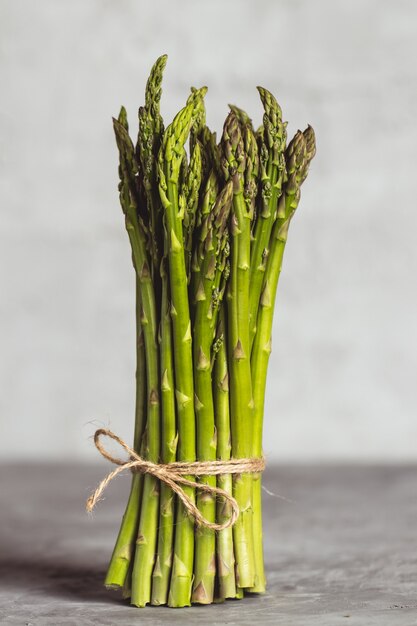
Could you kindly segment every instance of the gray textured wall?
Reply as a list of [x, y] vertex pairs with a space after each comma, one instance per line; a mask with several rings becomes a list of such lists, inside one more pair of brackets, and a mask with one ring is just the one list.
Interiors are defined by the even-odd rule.
[[263, 84], [278, 96], [291, 132], [311, 121], [317, 133], [319, 151], [304, 189], [300, 210], [292, 226], [279, 293], [267, 397], [265, 450], [270, 459], [417, 459], [416, 378], [417, 369], [416, 288], [416, 101], [417, 3], [412, 1], [259, 0], [255, 1], [170, 1], [2, 0], [0, 7], [0, 290], [0, 451], [3, 456], [43, 457], [80, 456], [97, 459], [89, 437], [98, 423], [108, 425], [128, 439], [133, 427], [134, 365], [134, 278], [116, 190], [116, 155], [110, 118], [124, 102], [133, 122], [149, 69], [160, 52], [169, 53], [162, 110], [168, 121], [185, 100], [190, 84], [208, 84], [208, 122], [220, 132], [228, 102], [238, 103], [260, 121], [261, 109], [254, 85]]

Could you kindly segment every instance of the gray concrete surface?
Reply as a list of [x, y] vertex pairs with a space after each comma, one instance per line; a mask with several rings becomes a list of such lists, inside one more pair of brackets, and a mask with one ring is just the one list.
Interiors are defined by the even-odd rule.
[[161, 111], [168, 122], [183, 104], [191, 84], [208, 84], [207, 104], [209, 125], [219, 133], [230, 101], [246, 108], [259, 124], [261, 107], [255, 86], [261, 83], [278, 96], [290, 133], [310, 122], [317, 131], [318, 152], [303, 190], [299, 211], [292, 224], [278, 296], [266, 407], [266, 453], [277, 462], [316, 459], [417, 460], [417, 385], [417, 338], [415, 277], [417, 273], [415, 148], [417, 144], [415, 109], [417, 98], [417, 2], [410, 0], [156, 0], [150, 2], [95, 0], [0, 0], [0, 390], [0, 455], [12, 459], [18, 454], [39, 459], [96, 458], [88, 438], [94, 430], [89, 421], [106, 424], [128, 441], [132, 438], [134, 389], [134, 288], [129, 247], [117, 195], [117, 157], [110, 119], [125, 103], [133, 130], [150, 66], [161, 52], [169, 53]]
[[134, 609], [101, 585], [120, 519], [128, 485], [128, 477], [120, 478], [112, 484], [91, 520], [83, 511], [84, 499], [109, 466], [31, 465], [1, 465], [2, 483], [0, 537], [0, 623], [5, 626], [124, 626], [136, 624], [198, 624], [202, 626], [265, 624], [288, 626], [415, 626], [417, 622], [417, 467], [277, 466], [266, 471], [265, 485], [288, 500], [265, 495], [265, 545], [268, 586], [267, 595], [217, 605], [179, 610], [159, 608]]

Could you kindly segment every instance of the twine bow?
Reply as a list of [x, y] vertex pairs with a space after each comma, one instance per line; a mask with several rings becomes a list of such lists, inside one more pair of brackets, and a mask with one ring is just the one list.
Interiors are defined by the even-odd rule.
[[[150, 475], [169, 486], [178, 496], [189, 513], [195, 520], [196, 524], [218, 532], [234, 525], [239, 515], [239, 507], [235, 498], [225, 490], [188, 479], [186, 476], [219, 475], [263, 472], [265, 465], [264, 458], [246, 458], [221, 461], [174, 462], [166, 464], [159, 464], [143, 459], [119, 437], [108, 429], [98, 429], [94, 435], [94, 443], [101, 455], [118, 466], [105, 477], [88, 499], [86, 503], [86, 508], [88, 512], [92, 511], [101, 495], [108, 485], [117, 475], [126, 470]], [[181, 485], [192, 487], [206, 493], [223, 497], [231, 506], [231, 516], [222, 524], [210, 522], [203, 516], [193, 501], [185, 492]], [[123, 460], [113, 456], [105, 449], [100, 440], [100, 436], [106, 436], [114, 440], [129, 454], [130, 460]]]

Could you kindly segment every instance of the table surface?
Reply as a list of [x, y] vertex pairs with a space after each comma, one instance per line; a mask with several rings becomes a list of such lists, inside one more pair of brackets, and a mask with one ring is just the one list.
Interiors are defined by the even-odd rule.
[[208, 606], [196, 606], [181, 610], [158, 607], [136, 609], [102, 586], [102, 581], [121, 517], [129, 485], [128, 476], [115, 480], [92, 517], [87, 516], [83, 508], [85, 498], [108, 469], [108, 465], [16, 465], [1, 466], [0, 553], [0, 621], [1, 625], [56, 626], [156, 624], [240, 625], [258, 623], [288, 626], [337, 625], [389, 626], [417, 624], [417, 467], [319, 466], [280, 466], [267, 469], [264, 483], [275, 495], [264, 493], [264, 534], [268, 589], [265, 595]]

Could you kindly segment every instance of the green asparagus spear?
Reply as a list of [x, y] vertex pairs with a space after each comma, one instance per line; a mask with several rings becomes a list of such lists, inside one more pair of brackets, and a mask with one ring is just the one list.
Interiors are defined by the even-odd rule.
[[[160, 420], [159, 403], [159, 363], [157, 345], [157, 323], [155, 297], [143, 229], [138, 218], [137, 179], [138, 169], [133, 146], [125, 127], [114, 119], [114, 128], [120, 155], [121, 189], [121, 201], [125, 214], [126, 226], [132, 246], [133, 258], [139, 284], [141, 308], [140, 316], [145, 346], [147, 382], [147, 415], [145, 456], [156, 463], [159, 459]], [[157, 481], [148, 474], [144, 481], [142, 504], [136, 545], [135, 560], [132, 575], [132, 603], [142, 607], [150, 600], [150, 584], [156, 545], [157, 520], [159, 500], [159, 489]]]
[[[271, 347], [271, 337], [274, 306], [288, 230], [290, 222], [299, 202], [301, 185], [307, 175], [308, 166], [315, 153], [315, 141], [313, 129], [309, 127], [304, 133], [298, 132], [287, 148], [285, 156], [288, 177], [284, 185], [278, 209], [278, 216], [273, 228], [269, 245], [270, 252], [266, 267], [258, 315], [256, 334], [252, 352], [251, 361], [252, 380], [257, 382], [254, 386], [254, 431], [252, 452], [253, 456], [260, 456], [262, 452], [262, 435], [264, 403], [267, 369]], [[256, 476], [254, 480], [254, 511], [255, 560], [257, 574], [254, 587], [250, 591], [261, 592], [265, 590], [265, 582], [263, 564], [262, 531], [262, 507], [261, 476]]]
[[[141, 475], [135, 474], [132, 479], [131, 489], [128, 501], [106, 576], [105, 585], [110, 588], [124, 587], [133, 555], [138, 523], [143, 482]], [[139, 280], [136, 275], [136, 397], [135, 420], [134, 449], [139, 452], [144, 431], [146, 419], [145, 407], [146, 403], [146, 380], [145, 357], [142, 326], [140, 321], [141, 301]], [[130, 201], [121, 161], [119, 167], [120, 184], [119, 185], [120, 199], [124, 213], [127, 214], [130, 210]], [[127, 133], [129, 131], [126, 110], [122, 107], [119, 114], [118, 121]]]
[[[249, 288], [251, 209], [244, 200], [244, 183], [247, 161], [241, 129], [236, 115], [230, 111], [225, 123], [222, 140], [223, 157], [222, 164], [225, 177], [233, 181], [233, 200], [231, 222], [231, 270], [227, 295], [228, 301], [228, 346], [230, 385], [230, 403], [232, 442], [232, 453], [234, 458], [248, 458], [251, 454], [253, 407], [252, 384], [250, 365], [249, 324]], [[254, 561], [252, 519], [253, 515], [252, 498], [252, 482], [250, 474], [243, 474], [234, 478], [234, 494], [240, 509], [240, 515], [233, 528], [237, 571], [237, 584], [241, 587], [252, 587], [254, 583]]]
[[[177, 436], [173, 362], [172, 349], [172, 335], [170, 311], [167, 259], [165, 255], [161, 263], [162, 297], [160, 330], [161, 388], [162, 420], [161, 438], [162, 442], [161, 451], [162, 462], [169, 463], [176, 460]], [[174, 531], [175, 496], [169, 486], [162, 484], [161, 488], [158, 545], [156, 558], [152, 581], [152, 605], [159, 605], [167, 603], [172, 564]], [[167, 254], [167, 241], [165, 237], [165, 254]]]
[[[217, 438], [217, 459], [222, 460], [229, 460], [231, 455], [230, 412], [229, 407], [229, 380], [227, 360], [225, 308], [223, 304], [220, 308], [213, 373], [213, 388], [215, 419]], [[236, 597], [235, 565], [232, 528], [230, 527], [218, 532], [216, 540], [217, 560], [217, 569], [219, 588], [219, 596], [224, 599]], [[231, 512], [230, 503], [219, 499], [217, 505], [217, 523], [223, 523], [230, 518]], [[217, 486], [231, 494], [233, 489], [232, 478], [231, 474], [218, 475]]]
[[[125, 585], [135, 547], [143, 483], [143, 478], [141, 474], [135, 473], [132, 478], [131, 489], [119, 532], [107, 572], [104, 585], [109, 588], [119, 588]], [[140, 288], [137, 279], [136, 295], [136, 332], [136, 398], [134, 444], [135, 451], [139, 452], [145, 424], [146, 378], [145, 359], [143, 333], [140, 321]]]
[[159, 296], [159, 266], [163, 248], [162, 233], [162, 212], [157, 183], [156, 158], [160, 148], [164, 129], [163, 122], [160, 112], [161, 86], [163, 73], [167, 60], [167, 54], [159, 57], [152, 68], [145, 90], [145, 106], [139, 108], [139, 129], [136, 150], [136, 155], [141, 167], [146, 203], [149, 234], [149, 249], [152, 262], [151, 266], [153, 283], [157, 287]]
[[261, 209], [257, 217], [253, 233], [253, 240], [251, 252], [250, 287], [249, 317], [250, 323], [250, 344], [252, 348], [255, 335], [257, 315], [264, 274], [269, 251], [268, 246], [273, 224], [275, 220], [278, 200], [281, 194], [282, 182], [285, 170], [284, 154], [286, 139], [285, 125], [282, 121], [282, 112], [274, 96], [264, 88], [258, 87], [264, 110], [263, 138], [261, 142], [260, 155], [261, 179]]
[[278, 216], [273, 228], [269, 244], [270, 252], [264, 277], [262, 293], [258, 315], [256, 335], [251, 360], [252, 379], [256, 381], [256, 397], [254, 443], [254, 448], [261, 451], [261, 440], [264, 386], [266, 381], [266, 369], [270, 351], [270, 346], [273, 308], [281, 265], [283, 251], [284, 251], [289, 223], [298, 204], [301, 179], [300, 173], [304, 171], [306, 158], [306, 142], [303, 134], [299, 131], [290, 143], [285, 154], [287, 169], [287, 179], [284, 185], [284, 191], [279, 203]]
[[[165, 131], [163, 143], [158, 156], [158, 168], [159, 190], [163, 207], [167, 234], [171, 303], [171, 313], [173, 337], [175, 377], [175, 391], [178, 422], [178, 460], [195, 461], [195, 435], [194, 394], [190, 312], [189, 308], [182, 222], [185, 210], [180, 210], [178, 184], [180, 165], [183, 157], [184, 145], [190, 130], [195, 113], [195, 100], [193, 100], [179, 112], [172, 123]], [[194, 525], [183, 506], [179, 503], [177, 511], [177, 521], [173, 564], [168, 602], [170, 606], [186, 606], [190, 604], [194, 551]], [[184, 488], [190, 498], [194, 499], [194, 489]]]
[[[259, 136], [260, 146], [261, 190], [260, 199], [261, 207], [256, 217], [251, 250], [250, 297], [249, 305], [250, 345], [252, 350], [256, 332], [256, 323], [263, 280], [269, 252], [269, 242], [273, 225], [276, 218], [278, 200], [281, 195], [283, 178], [285, 173], [284, 153], [286, 140], [286, 125], [282, 121], [282, 113], [278, 103], [272, 94], [262, 87], [257, 87], [264, 107], [264, 114], [262, 132]], [[255, 581], [251, 591], [262, 593], [265, 589], [265, 579], [263, 559], [261, 515], [261, 474], [253, 475], [254, 536], [255, 560]], [[255, 390], [259, 382], [256, 378], [252, 377], [253, 384]]]
[[[216, 460], [216, 447], [215, 424], [211, 371], [211, 355], [216, 326], [218, 309], [222, 295], [223, 274], [226, 269], [226, 259], [229, 250], [227, 225], [233, 193], [231, 180], [220, 193], [212, 209], [208, 214], [201, 227], [199, 249], [196, 256], [200, 263], [200, 279], [194, 297], [195, 318], [193, 328], [193, 341], [195, 404], [197, 431], [197, 453], [199, 460]], [[215, 534], [213, 530], [202, 527], [196, 529], [196, 540], [193, 589], [192, 600], [202, 604], [209, 604], [213, 601], [215, 570]], [[197, 506], [207, 520], [215, 523], [216, 511], [215, 497], [205, 493], [197, 496]], [[199, 481], [215, 488], [217, 482], [215, 476], [202, 476]]]

